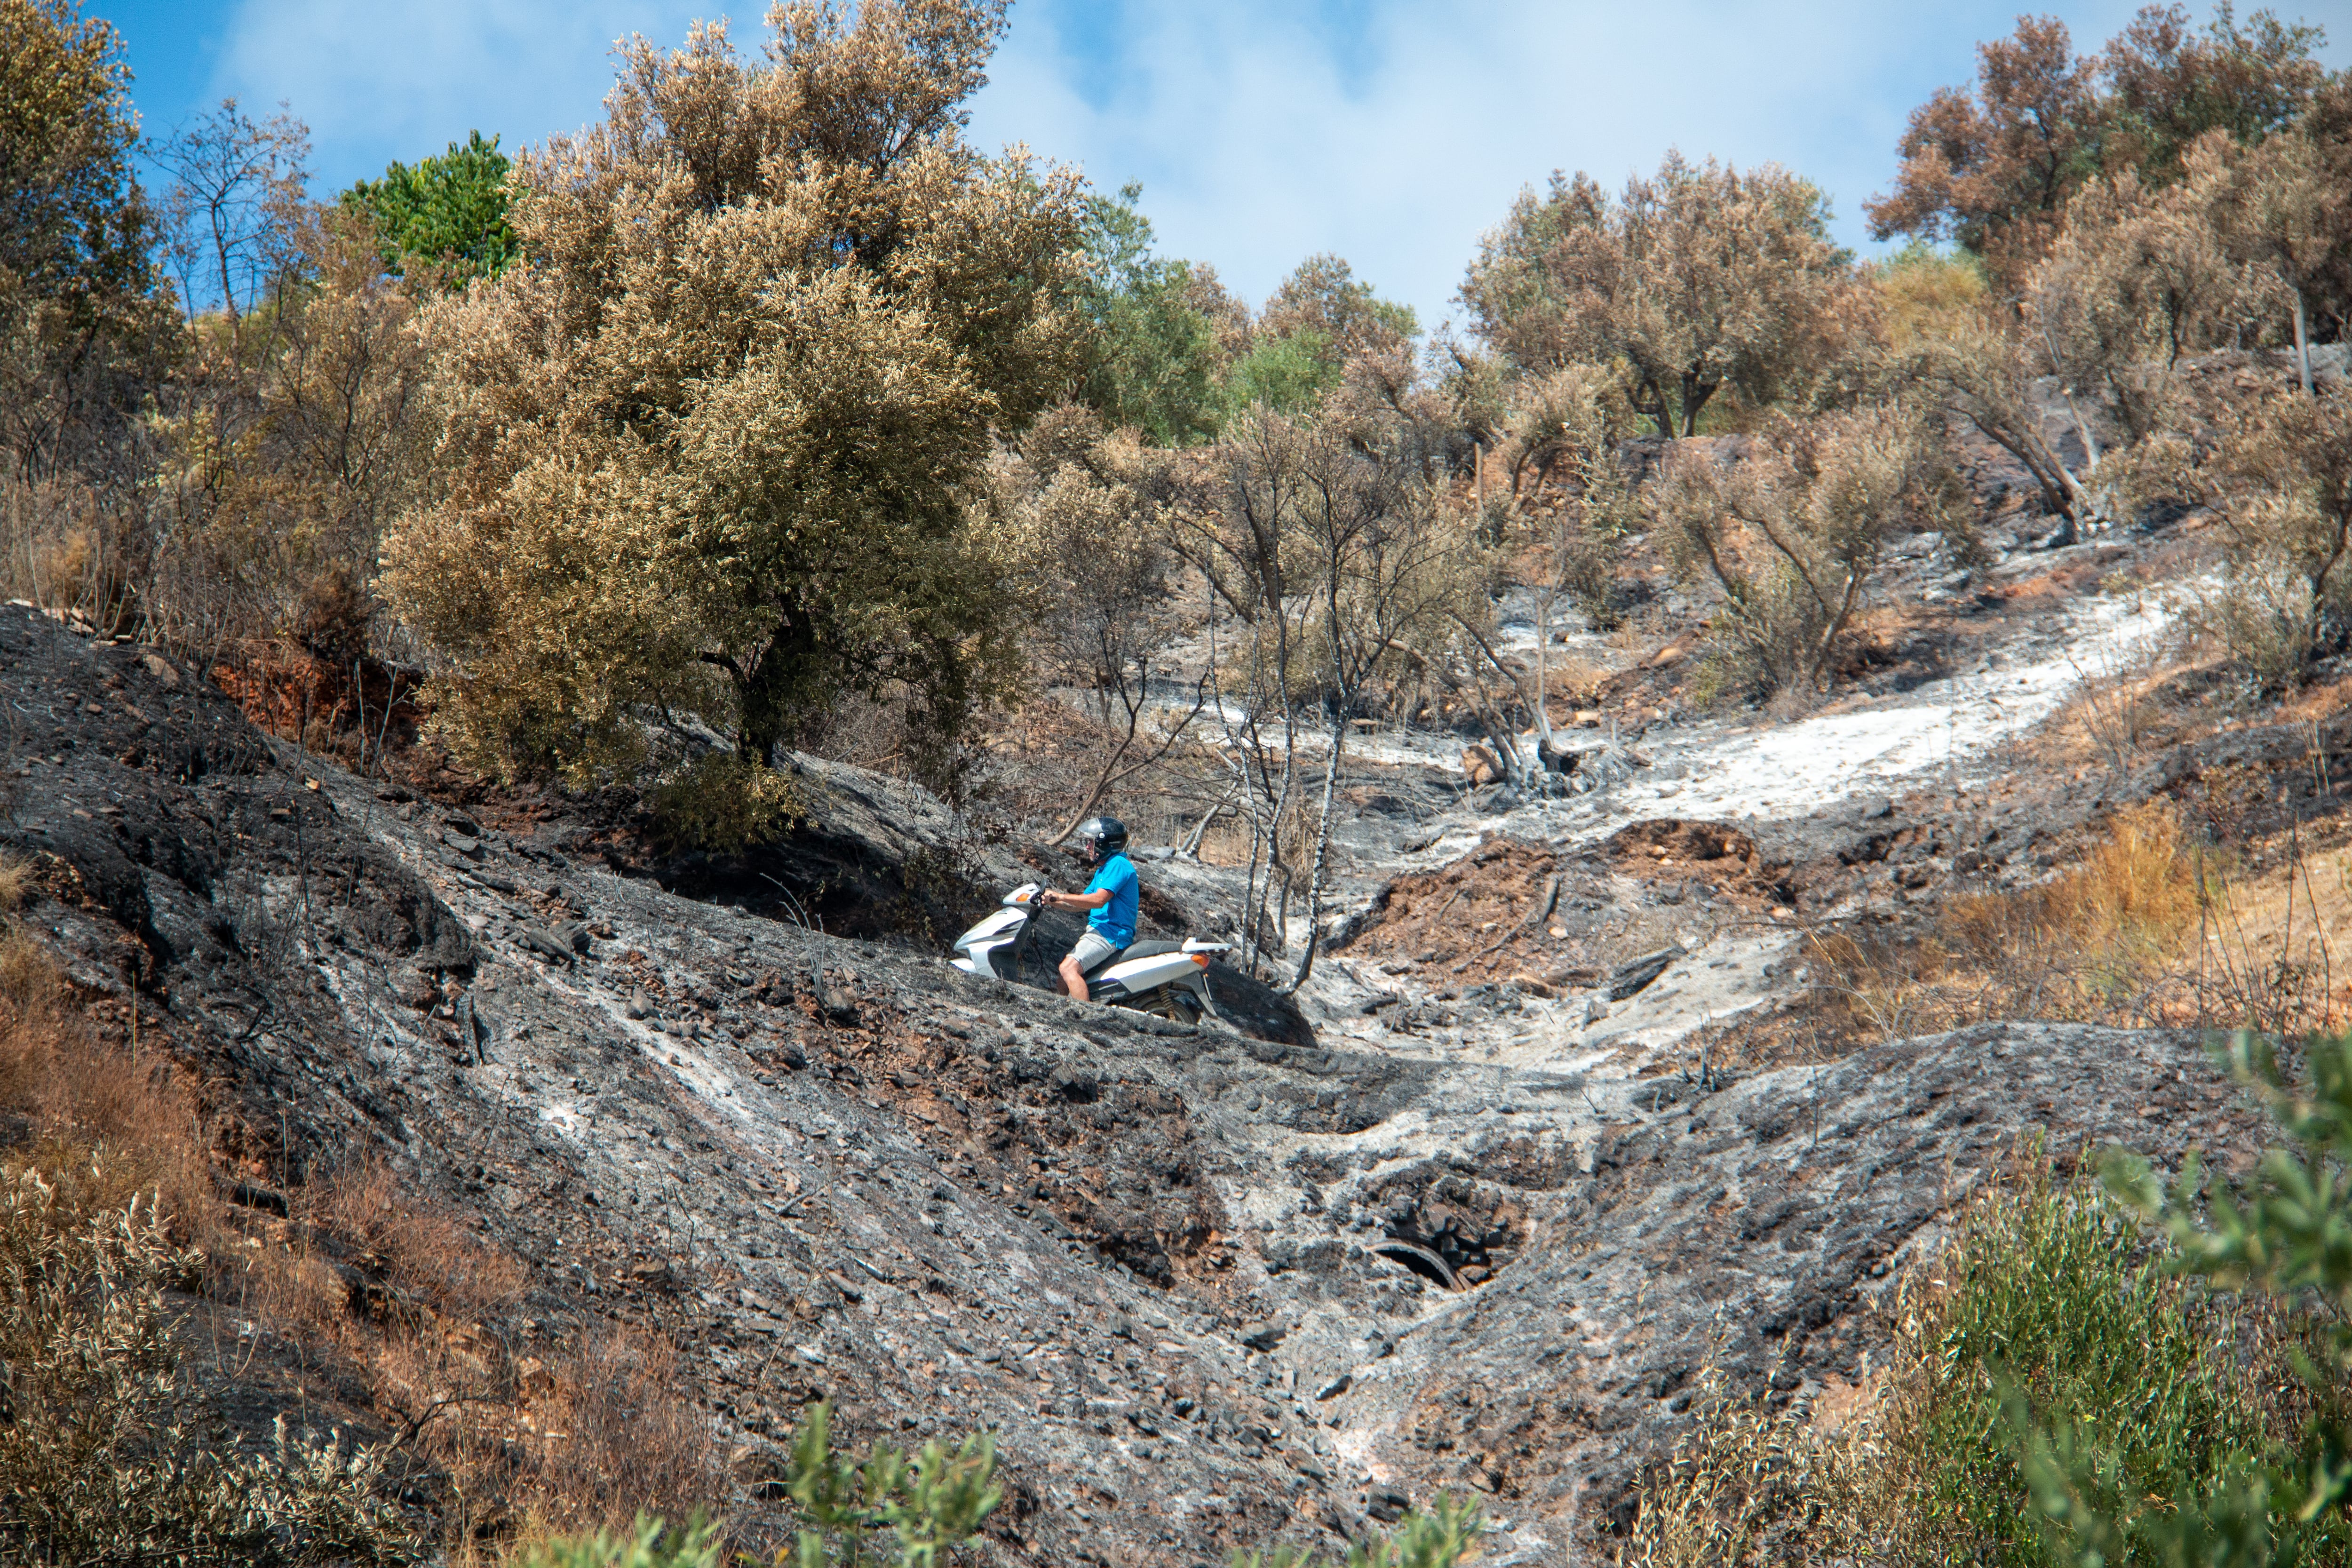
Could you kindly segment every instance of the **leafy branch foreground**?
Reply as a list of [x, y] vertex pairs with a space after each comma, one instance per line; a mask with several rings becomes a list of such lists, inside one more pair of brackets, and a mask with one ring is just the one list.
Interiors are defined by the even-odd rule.
[[[793, 1545], [776, 1551], [772, 1568], [939, 1567], [978, 1541], [982, 1527], [1003, 1498], [995, 1479], [996, 1448], [991, 1434], [975, 1434], [953, 1450], [934, 1440], [912, 1456], [878, 1443], [862, 1461], [834, 1448], [828, 1404], [814, 1405], [792, 1444], [786, 1471], [775, 1481], [791, 1500], [801, 1524]], [[596, 1533], [547, 1542], [525, 1558], [525, 1568], [720, 1568], [723, 1549], [718, 1527], [698, 1517], [682, 1531], [667, 1529], [659, 1519], [641, 1519], [627, 1534]], [[1432, 1514], [1407, 1514], [1393, 1536], [1373, 1533], [1351, 1550], [1345, 1568], [1454, 1568], [1477, 1536], [1479, 1521], [1475, 1505], [1443, 1498]], [[1234, 1568], [1316, 1568], [1318, 1559], [1302, 1549], [1283, 1546], [1270, 1552], [1234, 1553]]]
[[1893, 1359], [1872, 1407], [1825, 1433], [1806, 1409], [1732, 1395], [1721, 1371], [1710, 1371], [1695, 1426], [1647, 1489], [1623, 1559], [1630, 1568], [1836, 1562], [2213, 1568], [2346, 1561], [2352, 1541], [2352, 1036], [2310, 1042], [2305, 1084], [2290, 1089], [2264, 1041], [2242, 1034], [2228, 1061], [2288, 1135], [2246, 1181], [2212, 1180], [2191, 1157], [2168, 1197], [2142, 1158], [2116, 1150], [2105, 1160], [2105, 1190], [2066, 1189], [2042, 1179], [1992, 1192], [1961, 1218], [1948, 1249], [1899, 1294]]

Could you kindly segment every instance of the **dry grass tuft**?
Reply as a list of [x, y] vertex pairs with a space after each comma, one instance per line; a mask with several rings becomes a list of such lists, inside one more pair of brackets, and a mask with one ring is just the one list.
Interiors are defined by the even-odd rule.
[[[327, 1373], [336, 1389], [362, 1388], [413, 1475], [437, 1476], [438, 1539], [463, 1563], [551, 1531], [625, 1527], [640, 1510], [680, 1518], [724, 1495], [725, 1479], [712, 1427], [671, 1346], [652, 1333], [596, 1324], [543, 1329], [523, 1316], [530, 1279], [524, 1263], [474, 1234], [461, 1213], [411, 1191], [388, 1163], [365, 1158], [287, 1191], [284, 1215], [225, 1203], [214, 1156], [222, 1146], [192, 1089], [158, 1052], [132, 1053], [122, 1003], [79, 994], [29, 934], [0, 932], [0, 1169], [38, 1171], [76, 1213], [121, 1211], [140, 1194], [155, 1194], [174, 1238], [202, 1262], [201, 1291], [295, 1348], [302, 1368]], [[244, 1375], [233, 1355], [215, 1369], [222, 1376]]]
[[2288, 1035], [2338, 1026], [2352, 1016], [2352, 1002], [2332, 956], [2352, 932], [2352, 858], [2341, 852], [2313, 855], [2290, 840], [2283, 870], [2261, 871], [2194, 838], [2170, 804], [2159, 800], [2118, 811], [2105, 836], [2072, 868], [2032, 888], [1953, 899], [1926, 939], [1897, 945], [1843, 932], [1816, 938], [1810, 952], [1825, 1026], [1831, 1033], [1893, 1039], [1997, 1019], [2041, 1019], [2135, 1026], [2251, 1027]]
[[140, 1058], [110, 1043], [45, 953], [27, 933], [0, 932], [0, 1156], [9, 1167], [98, 1172], [84, 1197], [94, 1207], [121, 1208], [139, 1194], [155, 1193], [177, 1240], [205, 1247], [214, 1237], [218, 1205], [212, 1194], [203, 1113], [191, 1089], [159, 1054]]
[[673, 1346], [656, 1335], [634, 1330], [606, 1329], [592, 1333], [545, 1372], [545, 1392], [532, 1400], [529, 1413], [537, 1438], [535, 1460], [539, 1482], [531, 1495], [531, 1513], [548, 1525], [572, 1529], [614, 1525], [642, 1511], [678, 1520], [721, 1494], [724, 1483], [710, 1424], [692, 1397], [681, 1397], [682, 1375]]
[[724, 1493], [714, 1429], [668, 1342], [635, 1329], [591, 1323], [542, 1337], [523, 1317], [530, 1277], [520, 1260], [475, 1237], [459, 1213], [408, 1192], [389, 1165], [368, 1159], [289, 1193], [288, 1217], [252, 1225], [269, 1243], [248, 1251], [229, 1292], [243, 1310], [299, 1336], [313, 1355], [356, 1370], [379, 1415], [415, 1462], [446, 1479], [437, 1504], [445, 1536], [467, 1561], [482, 1542], [526, 1544], [549, 1531], [625, 1528], [640, 1511], [680, 1519]]
[[26, 862], [0, 851], [0, 913], [12, 912], [22, 906], [33, 884], [32, 867]]

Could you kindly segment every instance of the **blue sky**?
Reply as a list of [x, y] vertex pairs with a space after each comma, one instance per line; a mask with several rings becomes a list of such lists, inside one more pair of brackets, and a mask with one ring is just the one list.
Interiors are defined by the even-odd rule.
[[[1906, 113], [1937, 86], [1973, 79], [1975, 43], [2014, 27], [2013, 3], [1675, 0], [1021, 0], [973, 115], [975, 135], [1078, 165], [1107, 189], [1135, 179], [1166, 249], [1213, 264], [1234, 289], [1257, 301], [1306, 254], [1331, 250], [1431, 326], [1456, 310], [1450, 300], [1481, 233], [1502, 218], [1515, 192], [1557, 167], [1585, 168], [1612, 184], [1674, 147], [1748, 165], [1773, 160], [1810, 176], [1832, 195], [1842, 239], [1865, 250], [1860, 203], [1888, 184]], [[283, 100], [312, 128], [321, 194], [480, 129], [515, 148], [593, 120], [611, 79], [610, 45], [631, 32], [674, 45], [694, 17], [730, 13], [744, 45], [763, 37], [762, 10], [665, 0], [89, 0], [124, 33], [145, 126], [155, 134], [232, 92], [256, 111]], [[2073, 0], [2051, 6], [2071, 25], [2078, 50], [2093, 49], [2129, 19], [2137, 0]], [[2314, 0], [2280, 10], [2327, 26], [2329, 64], [2352, 65], [2352, 0]]]

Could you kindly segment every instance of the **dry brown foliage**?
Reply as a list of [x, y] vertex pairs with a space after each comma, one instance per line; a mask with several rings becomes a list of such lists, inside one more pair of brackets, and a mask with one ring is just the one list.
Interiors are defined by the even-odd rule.
[[1527, 371], [1621, 363], [1630, 367], [1625, 392], [1664, 437], [1696, 434], [1700, 412], [1726, 387], [1751, 408], [1763, 408], [1840, 356], [1852, 334], [1857, 279], [1819, 229], [1822, 200], [1817, 187], [1772, 164], [1742, 173], [1710, 160], [1699, 166], [1671, 152], [1654, 178], [1635, 177], [1613, 198], [1588, 175], [1554, 174], [1545, 195], [1523, 190], [1506, 222], [1485, 237], [1461, 291], [1478, 334]]
[[1903, 160], [1893, 192], [1864, 203], [1874, 236], [1956, 239], [1987, 260], [1997, 282], [2012, 288], [2056, 237], [2071, 197], [2095, 174], [2128, 172], [2150, 186], [2178, 179], [2183, 148], [2215, 129], [2251, 143], [2293, 121], [2328, 77], [2311, 53], [2314, 31], [2257, 10], [2242, 27], [2225, 7], [2202, 36], [2193, 30], [2185, 8], [2150, 6], [2096, 56], [2075, 57], [2068, 27], [2055, 16], [2021, 16], [2013, 36], [1979, 45], [1975, 89], [1945, 88], [1915, 110], [1897, 149]]
[[[22, 931], [0, 929], [0, 1131], [10, 1163], [100, 1172], [100, 1184], [84, 1194], [91, 1205], [119, 1209], [139, 1194], [156, 1193], [178, 1239], [202, 1246], [214, 1239], [215, 1211], [206, 1157], [207, 1140], [197, 1097], [159, 1052], [139, 1057], [109, 1043], [44, 951]], [[0, 910], [20, 899], [27, 879], [23, 865], [0, 864]]]
[[1888, 546], [1899, 532], [1940, 530], [1964, 546], [1969, 539], [1966, 509], [1937, 420], [1897, 403], [1801, 419], [1776, 417], [1742, 458], [1725, 468], [1711, 455], [1686, 448], [1676, 452], [1649, 501], [1684, 575], [1709, 579], [1723, 597], [1715, 637], [1766, 690], [1819, 687]]
[[1822, 935], [1811, 943], [1814, 984], [1832, 1032], [1896, 1039], [1994, 1019], [2043, 1019], [2137, 1026], [2251, 1026], [2285, 1035], [2340, 1026], [2352, 1012], [2352, 973], [2338, 975], [2334, 955], [2352, 934], [2352, 890], [2344, 851], [2304, 852], [2291, 841], [2284, 872], [2261, 872], [2197, 839], [2168, 801], [2125, 808], [2072, 868], [2030, 888], [1951, 899], [1924, 940], [1896, 945], [1846, 932]]
[[1887, 261], [1873, 265], [1868, 274], [1879, 298], [1879, 314], [1889, 346], [1899, 354], [1910, 353], [1924, 343], [1948, 337], [1956, 330], [1983, 318], [1987, 291], [1983, 269], [1967, 256], [1940, 257], [1923, 245], [1914, 245]]
[[2341, 640], [2352, 606], [2352, 394], [2340, 389], [2314, 395], [2284, 390], [2202, 400], [2200, 440], [2175, 434], [2152, 442], [2136, 467], [2135, 486], [2149, 493], [2185, 495], [2214, 508], [2226, 555], [2224, 584], [2205, 616], [2238, 662], [2268, 690], [2290, 689], [2301, 682], [2313, 658]]
[[[385, 1163], [369, 1158], [289, 1188], [284, 1215], [222, 1201], [238, 1174], [193, 1089], [158, 1050], [131, 1051], [122, 1005], [79, 995], [29, 936], [0, 934], [0, 1156], [8, 1167], [45, 1170], [78, 1212], [114, 1212], [151, 1194], [176, 1238], [202, 1260], [203, 1294], [296, 1348], [301, 1367], [332, 1373], [330, 1387], [362, 1385], [407, 1471], [435, 1495], [441, 1539], [465, 1558], [517, 1534], [625, 1525], [641, 1510], [679, 1518], [722, 1497], [725, 1484], [710, 1426], [668, 1342], [642, 1331], [588, 1321], [534, 1332], [522, 1320], [530, 1273], [517, 1258], [480, 1238], [457, 1211], [419, 1195]], [[215, 1376], [244, 1376], [252, 1351], [226, 1344], [213, 1360]], [[21, 881], [21, 866], [0, 862], [0, 910]]]
[[2098, 468], [2099, 445], [2083, 402], [2097, 398], [2114, 411], [2128, 441], [2141, 441], [2163, 426], [2181, 362], [2192, 353], [2261, 339], [2265, 324], [2278, 321], [2284, 296], [2268, 268], [2232, 257], [2202, 179], [2151, 192], [2128, 172], [2113, 180], [2094, 180], [2069, 203], [2063, 231], [2028, 276], [2021, 300], [2029, 347], [2042, 350], [2041, 369], [2058, 377], [2089, 455], [2087, 469]]
[[677, 1518], [710, 1506], [725, 1489], [711, 1427], [668, 1342], [646, 1331], [589, 1321], [537, 1333], [522, 1321], [530, 1276], [520, 1260], [478, 1237], [457, 1211], [414, 1194], [383, 1161], [366, 1160], [291, 1190], [285, 1219], [245, 1218], [246, 1249], [214, 1289], [246, 1312], [301, 1341], [311, 1357], [357, 1371], [377, 1412], [412, 1466], [439, 1478], [442, 1534], [453, 1543], [534, 1538], [549, 1530], [620, 1528], [642, 1511]]

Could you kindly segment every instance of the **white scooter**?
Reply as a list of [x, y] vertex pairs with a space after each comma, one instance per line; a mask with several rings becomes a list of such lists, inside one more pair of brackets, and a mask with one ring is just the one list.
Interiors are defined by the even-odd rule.
[[[1090, 1001], [1129, 1007], [1181, 1022], [1194, 1023], [1204, 1014], [1215, 1016], [1206, 976], [1212, 955], [1230, 950], [1230, 944], [1190, 941], [1139, 941], [1109, 954], [1086, 974]], [[1042, 952], [1037, 918], [1042, 910], [1039, 884], [1026, 882], [1004, 896], [999, 909], [955, 939], [951, 966], [966, 973], [1058, 990], [1057, 963]]]

